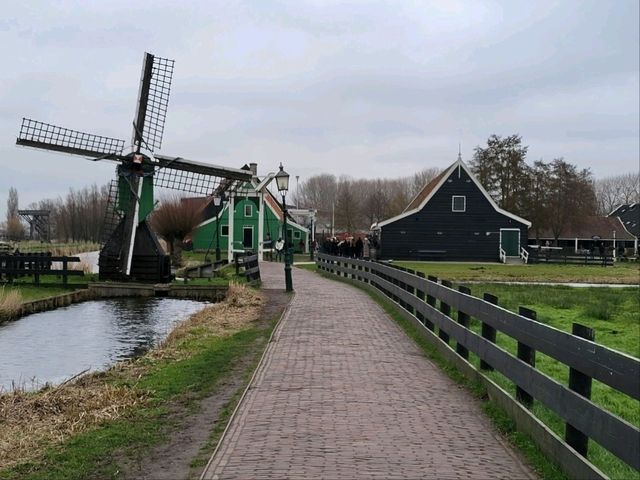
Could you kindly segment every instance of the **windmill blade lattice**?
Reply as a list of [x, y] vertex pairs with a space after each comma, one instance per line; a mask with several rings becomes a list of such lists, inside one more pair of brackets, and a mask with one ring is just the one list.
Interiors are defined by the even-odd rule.
[[161, 148], [165, 122], [170, 93], [175, 60], [165, 59], [145, 52], [137, 111], [133, 136], [133, 144], [143, 146], [149, 150], [154, 151]]
[[100, 157], [117, 156], [121, 154], [126, 143], [122, 140], [88, 133], [57, 126], [24, 117], [16, 144], [20, 145], [97, 158]]

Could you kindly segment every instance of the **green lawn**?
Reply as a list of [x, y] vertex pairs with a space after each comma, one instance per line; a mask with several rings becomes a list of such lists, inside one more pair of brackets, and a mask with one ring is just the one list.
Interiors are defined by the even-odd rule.
[[71, 292], [76, 289], [72, 287], [68, 288], [60, 287], [40, 287], [28, 285], [23, 285], [19, 286], [5, 286], [6, 291], [16, 290], [20, 292], [23, 301], [31, 301]]
[[608, 283], [640, 284], [640, 263], [621, 262], [609, 267], [585, 265], [549, 265], [545, 264], [517, 265], [465, 263], [423, 262], [409, 262], [399, 261], [394, 264], [435, 276], [439, 278], [454, 281], [479, 281], [483, 282], [504, 281], [549, 282]]

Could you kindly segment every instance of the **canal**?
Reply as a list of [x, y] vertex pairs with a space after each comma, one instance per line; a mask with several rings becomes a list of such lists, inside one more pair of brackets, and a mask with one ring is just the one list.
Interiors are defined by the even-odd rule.
[[16, 386], [28, 389], [38, 389], [46, 383], [56, 384], [86, 369], [93, 371], [104, 369], [121, 360], [138, 356], [165, 338], [177, 324], [205, 306], [207, 302], [166, 298], [119, 298], [85, 302], [46, 312], [30, 315], [14, 322], [0, 325], [0, 391], [6, 391]]

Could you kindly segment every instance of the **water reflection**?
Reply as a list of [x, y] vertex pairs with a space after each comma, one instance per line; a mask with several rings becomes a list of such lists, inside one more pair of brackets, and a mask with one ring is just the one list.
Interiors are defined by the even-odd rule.
[[36, 388], [46, 382], [59, 383], [74, 374], [86, 369], [97, 370], [103, 369], [120, 360], [140, 355], [163, 339], [178, 323], [203, 307], [204, 302], [163, 298], [123, 298], [86, 302], [51, 311], [31, 315], [14, 322], [0, 326], [0, 390], [10, 389], [13, 383], [29, 388]]

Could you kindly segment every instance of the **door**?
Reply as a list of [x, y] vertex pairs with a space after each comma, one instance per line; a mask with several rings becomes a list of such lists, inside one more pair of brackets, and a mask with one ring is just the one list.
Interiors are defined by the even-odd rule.
[[253, 227], [251, 226], [246, 226], [244, 227], [243, 228], [243, 247], [246, 249], [253, 249]]
[[520, 229], [500, 229], [500, 244], [501, 248], [505, 251], [506, 256], [519, 256], [520, 244]]

